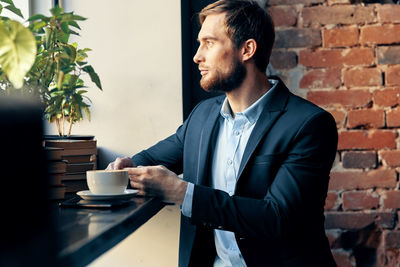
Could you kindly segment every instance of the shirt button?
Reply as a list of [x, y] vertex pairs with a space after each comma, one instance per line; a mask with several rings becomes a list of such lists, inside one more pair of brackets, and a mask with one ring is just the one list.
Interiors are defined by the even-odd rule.
[[234, 133], [237, 137], [238, 136], [240, 135], [240, 132], [236, 130]]
[[230, 159], [227, 161], [228, 165], [232, 165], [233, 161]]

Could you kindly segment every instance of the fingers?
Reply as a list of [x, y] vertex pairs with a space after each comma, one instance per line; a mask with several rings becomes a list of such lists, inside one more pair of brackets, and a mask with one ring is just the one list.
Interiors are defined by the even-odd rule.
[[106, 169], [107, 170], [114, 170], [114, 162], [110, 162], [112, 163], [109, 163]]
[[123, 169], [129, 167], [133, 167], [135, 166], [131, 159], [128, 157], [121, 158], [117, 157], [115, 161], [110, 163], [107, 167], [106, 170], [116, 170]]

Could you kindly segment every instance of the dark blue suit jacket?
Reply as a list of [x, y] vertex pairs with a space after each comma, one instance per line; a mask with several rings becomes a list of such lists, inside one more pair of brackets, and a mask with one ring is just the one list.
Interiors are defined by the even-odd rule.
[[256, 124], [247, 144], [240, 167], [235, 194], [231, 197], [225, 192], [210, 188], [210, 165], [217, 129], [216, 125], [224, 96], [208, 99], [196, 106], [188, 118], [175, 134], [132, 157], [136, 165], [163, 165], [176, 173], [183, 173], [184, 180], [195, 184], [191, 219], [181, 216], [181, 226], [179, 260], [179, 266], [211, 266], [216, 256], [212, 229], [221, 229], [233, 231], [242, 254], [248, 266], [335, 266], [324, 230], [324, 203], [327, 192], [330, 170], [335, 157], [337, 146], [337, 131], [335, 121], [330, 114], [317, 106], [289, 92], [283, 82], [279, 81], [278, 86], [270, 92], [270, 96], [259, 119]]

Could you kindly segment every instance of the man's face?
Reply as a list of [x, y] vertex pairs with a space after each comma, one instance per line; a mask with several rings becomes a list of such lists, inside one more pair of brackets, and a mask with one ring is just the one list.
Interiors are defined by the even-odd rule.
[[202, 76], [200, 83], [201, 87], [207, 91], [221, 91], [228, 92], [233, 90], [240, 86], [242, 83], [246, 74], [246, 69], [239, 59], [239, 51], [235, 47], [225, 30], [225, 13], [217, 14], [208, 15], [204, 21], [198, 35], [199, 47], [193, 59], [195, 63], [199, 64], [199, 69]]

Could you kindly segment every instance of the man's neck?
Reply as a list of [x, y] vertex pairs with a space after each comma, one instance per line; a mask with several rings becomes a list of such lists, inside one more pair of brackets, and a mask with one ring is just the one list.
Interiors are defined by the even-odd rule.
[[229, 104], [232, 110], [232, 116], [234, 117], [237, 112], [242, 112], [248, 108], [267, 92], [271, 87], [269, 83], [268, 79], [266, 75], [259, 72], [248, 72], [241, 86], [231, 91], [226, 93], [227, 99], [228, 97]]

